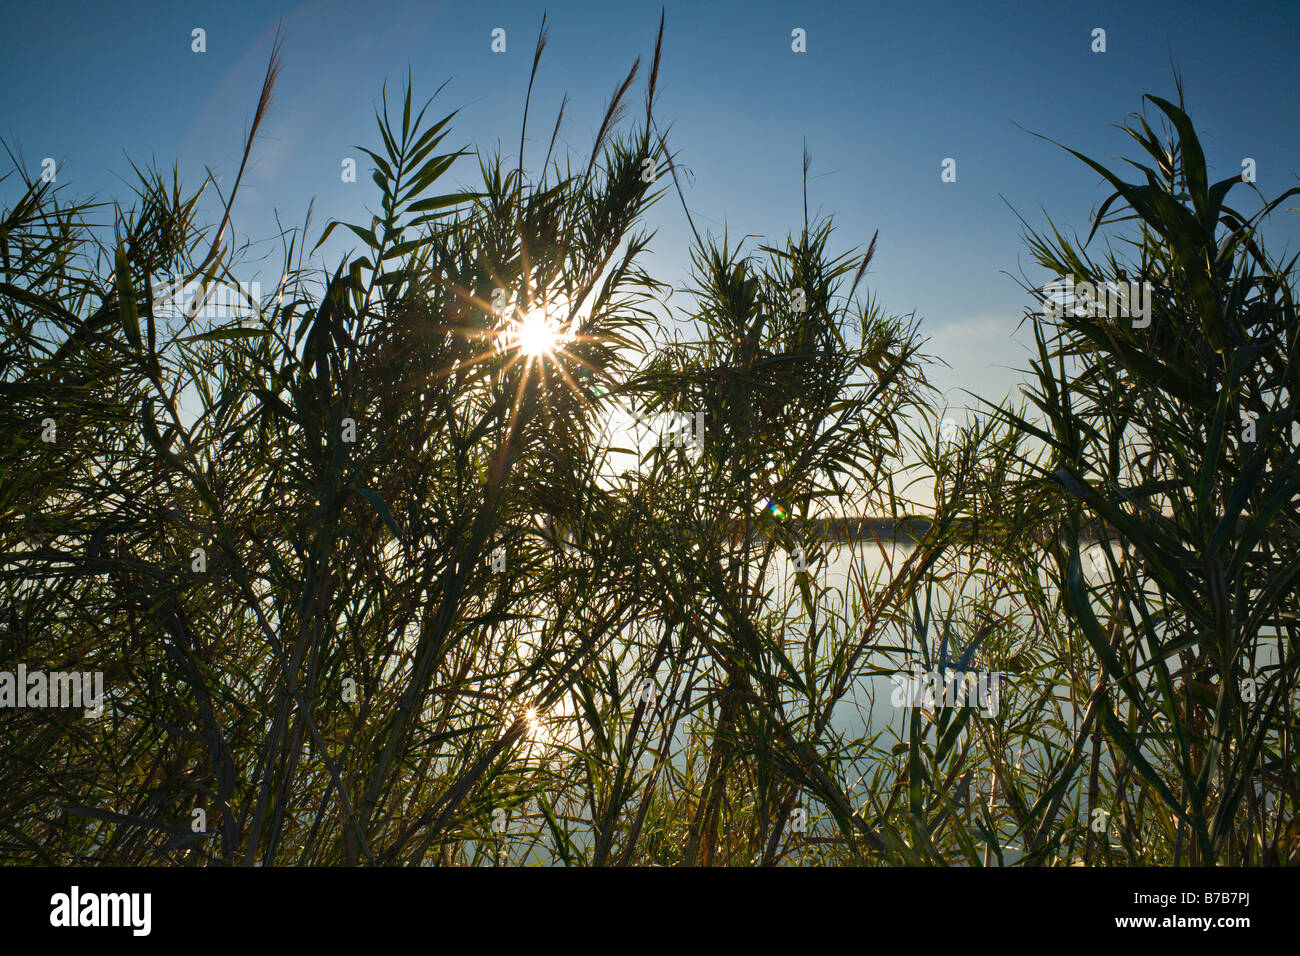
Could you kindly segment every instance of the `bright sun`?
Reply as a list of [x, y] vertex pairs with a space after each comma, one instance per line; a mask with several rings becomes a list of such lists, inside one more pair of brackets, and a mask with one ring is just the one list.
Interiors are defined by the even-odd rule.
[[535, 707], [529, 707], [524, 714], [524, 719], [527, 725], [527, 736], [534, 741], [539, 741], [544, 735], [544, 727]]
[[551, 326], [549, 318], [541, 309], [536, 309], [526, 315], [519, 324], [516, 335], [519, 350], [526, 355], [533, 357], [540, 357], [550, 354], [558, 343], [558, 334]]
[[547, 306], [539, 305], [524, 314], [515, 324], [513, 332], [514, 345], [522, 355], [537, 359], [549, 356], [566, 340], [559, 316], [564, 315], [563, 303], [552, 303]]

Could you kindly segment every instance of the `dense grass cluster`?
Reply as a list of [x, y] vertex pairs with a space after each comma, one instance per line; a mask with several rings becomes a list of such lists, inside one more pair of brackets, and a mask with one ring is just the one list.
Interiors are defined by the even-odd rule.
[[[546, 154], [537, 176], [499, 157], [444, 147], [454, 120], [385, 99], [373, 161], [380, 216], [347, 228], [361, 245], [327, 275], [304, 266], [307, 225], [285, 235], [283, 277], [247, 318], [209, 319], [157, 309], [160, 276], [233, 282], [242, 267], [225, 239], [233, 194], [215, 231], [194, 222], [199, 197], [148, 171], [130, 208], [63, 204], [51, 184], [32, 180], [0, 221], [0, 668], [103, 672], [109, 698], [103, 718], [50, 708], [0, 713], [0, 860], [37, 863], [453, 865], [536, 861], [572, 864], [1284, 864], [1300, 860], [1295, 714], [1300, 465], [1295, 264], [1269, 258], [1255, 228], [1291, 191], [1248, 217], [1224, 205], [1237, 178], [1214, 184], [1182, 104], [1149, 97], [1169, 126], [1159, 135], [1140, 117], [1129, 128], [1150, 159], [1134, 185], [1085, 158], [1116, 190], [1096, 219], [1132, 251], [1092, 259], [1086, 243], [1029, 233], [1031, 251], [1046, 270], [1097, 284], [1140, 279], [1153, 287], [1151, 325], [1034, 303], [1025, 315], [1039, 347], [1025, 404], [996, 406], [945, 441], [918, 325], [857, 294], [873, 252], [835, 252], [830, 224], [804, 222], [781, 243], [749, 250], [697, 233], [692, 284], [667, 303], [668, 282], [645, 271], [645, 209], [674, 190], [678, 167], [654, 115], [657, 46], [641, 113], [624, 121], [637, 68], [617, 87], [586, 162]], [[955, 707], [890, 709], [887, 678], [908, 664], [949, 662], [1004, 674], [996, 715]], [[922, 479], [934, 485], [928, 524], [874, 566], [852, 551], [847, 583], [819, 574], [839, 546], [806, 531], [827, 515], [915, 516]], [[629, 407], [645, 417], [703, 413], [702, 442], [610, 440], [609, 413]], [[540, 354], [520, 347], [519, 316], [544, 305], [554, 313], [559, 345]], [[440, 192], [441, 182], [477, 162], [476, 188]], [[274, 57], [257, 115], [260, 123], [275, 79]]]

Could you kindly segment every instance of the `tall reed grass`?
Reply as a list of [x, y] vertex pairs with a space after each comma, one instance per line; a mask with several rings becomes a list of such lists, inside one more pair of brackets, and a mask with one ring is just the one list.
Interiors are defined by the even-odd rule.
[[[1297, 507], [1295, 264], [1267, 257], [1256, 225], [1295, 189], [1247, 216], [1224, 205], [1234, 180], [1209, 185], [1202, 150], [1183, 107], [1149, 96], [1170, 127], [1162, 138], [1140, 117], [1129, 128], [1149, 159], [1133, 185], [1080, 155], [1116, 189], [1093, 226], [1130, 224], [1131, 255], [1096, 255], [1055, 229], [1026, 237], [1042, 267], [1094, 283], [1140, 278], [1155, 288], [1151, 326], [1033, 308], [1026, 317], [1038, 346], [1027, 404], [1002, 406], [945, 443], [918, 320], [891, 315], [859, 290], [875, 249], [836, 252], [830, 223], [804, 221], [781, 242], [752, 249], [697, 234], [692, 279], [667, 322], [666, 281], [647, 271], [645, 210], [677, 189], [678, 167], [654, 114], [663, 22], [639, 112], [626, 122], [638, 65], [615, 87], [590, 155], [525, 165], [527, 100], [519, 161], [448, 145], [455, 113], [431, 121], [410, 90], [380, 110], [373, 178], [381, 214], [368, 224], [328, 223], [315, 247], [342, 227], [360, 244], [326, 274], [305, 264], [311, 223], [285, 234], [284, 276], [251, 323], [162, 314], [155, 306], [159, 276], [234, 282], [243, 267], [226, 236], [238, 183], [215, 230], [203, 229], [177, 176], [142, 170], [133, 206], [66, 204], [51, 184], [32, 180], [0, 219], [0, 462], [0, 660], [51, 670], [102, 671], [111, 694], [104, 718], [29, 708], [0, 718], [0, 857], [22, 863], [467, 865], [530, 862], [599, 865], [1294, 863], [1297, 858], [1295, 692]], [[882, 726], [845, 719], [907, 661], [1004, 673], [997, 715], [946, 706], [906, 709]], [[916, 516], [914, 482], [933, 474], [936, 504], [910, 542], [836, 591], [815, 573], [837, 546], [812, 533], [830, 515]], [[603, 416], [632, 405], [646, 416], [703, 413], [701, 448], [601, 441]], [[510, 305], [560, 304], [564, 342], [542, 356], [519, 350]], [[1105, 573], [1085, 574], [1086, 529], [1102, 529]], [[279, 53], [272, 57], [245, 158], [271, 101]], [[1255, 441], [1240, 439], [1243, 414], [1256, 418]], [[470, 167], [474, 188], [445, 186]]]

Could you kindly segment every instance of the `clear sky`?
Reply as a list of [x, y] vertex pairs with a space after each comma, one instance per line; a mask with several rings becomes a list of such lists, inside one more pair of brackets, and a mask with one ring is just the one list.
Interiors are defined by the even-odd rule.
[[[812, 155], [810, 213], [834, 216], [842, 248], [863, 247], [879, 228], [878, 252], [866, 282], [890, 312], [918, 314], [935, 353], [953, 366], [939, 378], [954, 406], [965, 404], [960, 387], [998, 399], [1016, 380], [1004, 367], [1023, 367], [1025, 352], [1013, 334], [1027, 302], [1014, 277], [1031, 268], [1014, 210], [1039, 227], [1045, 214], [1085, 235], [1089, 213], [1109, 190], [1070, 155], [1018, 128], [1017, 123], [1105, 162], [1138, 147], [1116, 128], [1148, 92], [1174, 99], [1172, 61], [1183, 73], [1188, 104], [1216, 178], [1239, 172], [1244, 156], [1256, 160], [1259, 187], [1270, 197], [1300, 182], [1296, 36], [1300, 4], [1287, 0], [1240, 3], [1174, 2], [832, 3], [697, 0], [669, 3], [657, 117], [672, 126], [671, 146], [693, 175], [686, 194], [699, 227], [774, 240], [801, 226], [800, 159], [804, 138]], [[224, 0], [220, 3], [4, 2], [0, 38], [0, 134], [35, 176], [45, 156], [57, 159], [71, 196], [124, 197], [130, 163], [179, 163], [184, 183], [197, 187], [207, 166], [228, 185], [233, 179], [277, 25], [284, 41], [282, 76], [233, 215], [238, 235], [253, 241], [271, 283], [281, 268], [274, 216], [297, 225], [315, 196], [315, 237], [328, 218], [367, 222], [378, 201], [360, 145], [378, 146], [373, 117], [383, 82], [399, 93], [409, 67], [420, 99], [450, 80], [429, 115], [462, 109], [447, 144], [496, 147], [512, 158], [542, 9], [549, 11], [550, 39], [538, 81], [526, 161], [540, 162], [563, 93], [571, 96], [561, 140], [585, 161], [605, 103], [638, 54], [648, 69], [661, 4], [622, 0], [551, 3]], [[684, 283], [689, 231], [674, 195], [653, 209], [649, 223], [661, 229], [649, 263], [661, 278]], [[1300, 213], [1277, 212], [1264, 232], [1274, 253], [1300, 245]], [[340, 162], [358, 158], [357, 184], [341, 183]], [[941, 162], [956, 159], [957, 182], [941, 183]], [[192, 53], [191, 30], [206, 30], [206, 53]], [[506, 53], [491, 52], [492, 30], [506, 29]], [[806, 30], [807, 53], [791, 51], [794, 28]], [[1106, 30], [1106, 53], [1092, 53], [1092, 30]], [[1254, 211], [1256, 199], [1234, 189], [1239, 208]], [[472, 184], [472, 160], [451, 175]], [[13, 201], [13, 178], [0, 187], [0, 200]]]

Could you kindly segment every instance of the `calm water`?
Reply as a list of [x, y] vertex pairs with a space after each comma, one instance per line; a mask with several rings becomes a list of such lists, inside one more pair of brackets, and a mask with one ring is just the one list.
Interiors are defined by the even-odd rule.
[[[889, 580], [889, 565], [896, 567], [909, 556], [911, 545], [898, 543], [884, 547], [862, 542], [832, 546], [820, 559], [809, 559], [808, 568], [821, 592], [817, 605], [820, 619], [836, 616], [853, 620], [851, 609], [855, 597], [861, 605], [860, 588], [870, 596]], [[897, 706], [890, 700], [896, 685], [888, 675], [860, 676], [833, 712], [829, 733], [849, 741], [880, 735], [875, 746], [887, 753], [894, 743], [907, 739], [911, 707]], [[766, 581], [772, 608], [788, 608], [786, 653], [799, 668], [808, 621], [799, 606], [796, 568], [789, 557], [773, 559]], [[1021, 762], [1028, 769], [1050, 764], [1048, 749], [1058, 755], [1071, 743], [1079, 714], [1063, 688], [1055, 691], [1061, 728], [1036, 727], [1040, 742], [1004, 756], [1011, 763]], [[902, 670], [908, 661], [921, 660], [911, 624], [906, 629], [886, 624], [873, 639], [872, 649], [859, 663], [890, 670]], [[1005, 673], [1000, 682], [998, 704], [1003, 715], [1016, 710], [1015, 698], [1042, 693], [1042, 680]], [[932, 651], [937, 647], [943, 619], [952, 608], [954, 583], [949, 580], [947, 593], [936, 588], [930, 596], [929, 639]], [[1085, 554], [1084, 573], [1089, 583], [1100, 581], [1107, 572], [1101, 552], [1096, 548]], [[976, 598], [990, 583], [978, 574], [964, 579], [954, 595], [961, 602]], [[843, 778], [850, 783], [871, 775], [873, 762], [883, 758], [868, 754], [845, 770]], [[948, 659], [957, 660], [971, 637], [954, 623]], [[865, 783], [849, 789], [850, 801], [861, 806], [868, 799]], [[826, 822], [816, 825], [810, 821], [809, 834], [833, 835], [835, 829]], [[803, 712], [799, 702], [791, 698], [783, 701], [787, 714]], [[1257, 664], [1276, 660], [1276, 648], [1265, 647]], [[1013, 844], [1005, 849], [1004, 858], [1011, 863], [1020, 855]], [[679, 748], [687, 743], [687, 729], [682, 727], [674, 739]], [[982, 712], [972, 715], [972, 721], [998, 721], [997, 716], [982, 716]], [[998, 606], [1001, 613], [1014, 612], [1008, 600]], [[667, 686], [670, 674], [660, 673], [660, 687]], [[925, 614], [925, 595], [917, 595], [921, 613]], [[544, 858], [532, 853], [526, 858], [539, 862]], [[634, 684], [634, 674], [626, 674], [629, 685]], [[1048, 587], [1046, 572], [1039, 583]], [[1151, 756], [1152, 746], [1142, 747]], [[647, 770], [653, 758], [646, 757]]]

